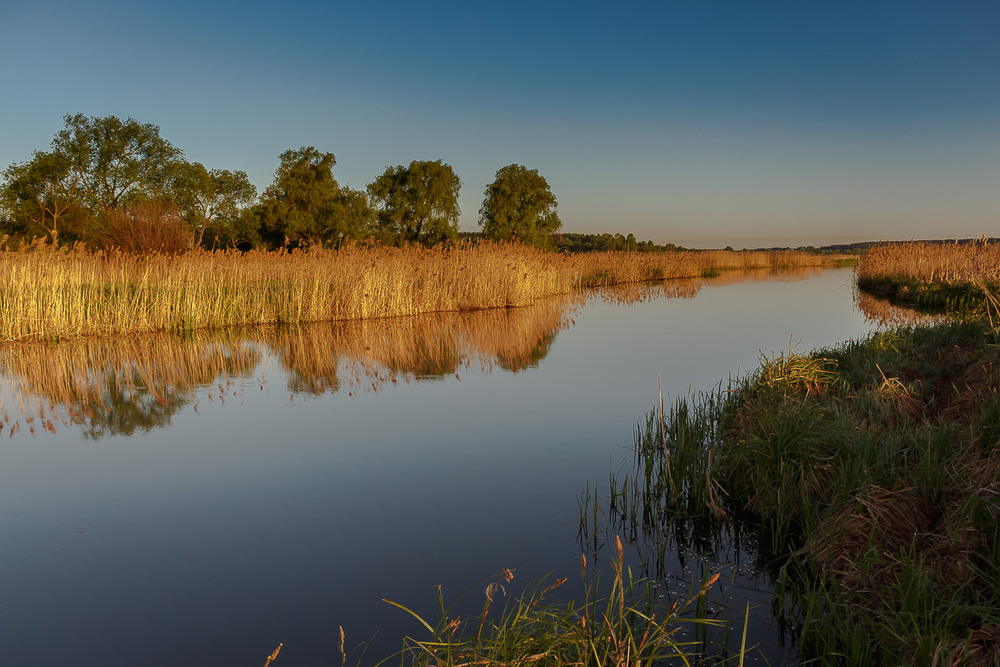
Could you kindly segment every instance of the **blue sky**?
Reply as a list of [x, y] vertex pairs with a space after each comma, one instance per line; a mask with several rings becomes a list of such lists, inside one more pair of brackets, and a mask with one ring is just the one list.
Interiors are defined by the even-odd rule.
[[361, 189], [390, 165], [442, 158], [463, 179], [461, 228], [475, 231], [483, 189], [501, 166], [516, 162], [541, 171], [557, 196], [565, 232], [631, 232], [641, 239], [710, 247], [1000, 235], [1000, 2], [714, 2], [707, 0], [648, 2], [396, 2], [176, 2], [164, 3], [6, 0], [0, 7], [0, 166], [30, 158], [32, 150], [46, 147], [68, 113], [130, 117], [160, 125], [161, 135], [205, 166], [245, 170], [260, 190], [270, 182], [280, 152], [307, 144], [336, 154], [338, 181]]

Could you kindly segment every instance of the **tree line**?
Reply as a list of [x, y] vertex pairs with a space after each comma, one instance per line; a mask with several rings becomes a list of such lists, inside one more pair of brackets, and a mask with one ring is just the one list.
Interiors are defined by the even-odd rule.
[[[244, 172], [213, 168], [185, 160], [183, 152], [161, 136], [157, 125], [112, 116], [90, 117], [80, 114], [64, 116], [64, 128], [55, 134], [48, 150], [36, 150], [29, 161], [11, 164], [2, 174], [0, 189], [0, 231], [16, 238], [47, 237], [51, 243], [85, 242], [102, 247], [115, 246], [137, 251], [154, 250], [178, 251], [198, 247], [338, 247], [348, 242], [370, 240], [393, 245], [419, 244], [429, 246], [458, 239], [459, 193], [463, 184], [450, 165], [436, 159], [389, 167], [362, 191], [338, 183], [333, 174], [336, 156], [309, 146], [282, 152], [272, 183], [260, 194]], [[518, 163], [497, 170], [495, 180], [486, 186], [478, 220], [484, 237], [551, 248], [553, 235], [561, 228], [555, 197], [543, 175]]]

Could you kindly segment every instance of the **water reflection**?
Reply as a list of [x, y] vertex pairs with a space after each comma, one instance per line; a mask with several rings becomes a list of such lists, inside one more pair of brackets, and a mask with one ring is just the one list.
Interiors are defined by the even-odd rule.
[[897, 304], [854, 287], [854, 301], [858, 309], [869, 322], [883, 327], [917, 325], [927, 325], [941, 322], [948, 318], [944, 315], [923, 312], [914, 308]]
[[172, 416], [191, 401], [196, 388], [220, 381], [250, 375], [260, 360], [260, 352], [234, 333], [222, 333], [211, 336], [150, 336], [108, 339], [86, 339], [57, 344], [33, 343], [0, 347], [0, 367], [5, 372], [0, 390], [4, 423], [11, 437], [23, 426], [34, 435], [36, 427], [54, 433], [57, 426], [79, 425], [87, 437], [96, 439], [109, 435], [128, 435], [168, 425]]
[[376, 390], [390, 382], [444, 379], [469, 369], [488, 373], [496, 367], [512, 373], [535, 367], [545, 358], [558, 332], [572, 322], [573, 301], [554, 300], [529, 308], [462, 313], [441, 313], [417, 317], [216, 332], [199, 332], [183, 338], [167, 334], [125, 338], [91, 339], [59, 344], [12, 345], [0, 348], [0, 366], [5, 374], [1, 391], [3, 423], [11, 437], [23, 427], [34, 435], [37, 429], [55, 433], [57, 426], [79, 425], [87, 438], [97, 439], [111, 435], [128, 435], [169, 425], [172, 416], [187, 404], [199, 409], [199, 388], [210, 401], [240, 395], [246, 386], [267, 382], [261, 364], [276, 363], [287, 376], [287, 388], [293, 395]]
[[824, 269], [820, 267], [798, 267], [790, 269], [761, 268], [742, 271], [723, 271], [709, 277], [667, 280], [660, 282], [652, 282], [596, 288], [590, 291], [589, 296], [616, 305], [629, 305], [661, 298], [673, 298], [688, 299], [696, 297], [704, 287], [719, 287], [744, 283], [763, 282], [783, 282], [788, 283], [809, 280], [819, 277]]
[[785, 271], [769, 269], [723, 273], [714, 277], [599, 288], [583, 296], [549, 300], [533, 307], [456, 313], [450, 312], [412, 317], [194, 333], [181, 337], [167, 334], [0, 346], [0, 422], [10, 437], [23, 429], [33, 434], [74, 425], [89, 439], [137, 433], [169, 425], [172, 417], [187, 405], [199, 409], [199, 388], [210, 402], [240, 396], [246, 387], [267, 382], [260, 365], [273, 363], [286, 373], [288, 391], [294, 396], [376, 391], [388, 383], [447, 379], [469, 371], [489, 373], [495, 369], [514, 373], [537, 367], [548, 354], [559, 331], [572, 324], [578, 306], [593, 298], [620, 306], [658, 299], [690, 299], [705, 287], [764, 281], [792, 282], [817, 277], [821, 269], [811, 267]]

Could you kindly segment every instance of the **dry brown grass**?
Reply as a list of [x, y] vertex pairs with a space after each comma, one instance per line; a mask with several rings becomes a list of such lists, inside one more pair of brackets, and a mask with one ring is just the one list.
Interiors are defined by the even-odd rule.
[[56, 249], [40, 244], [0, 252], [0, 340], [48, 339], [162, 330], [189, 330], [241, 325], [381, 318], [433, 312], [526, 306], [593, 285], [635, 283], [652, 279], [698, 277], [708, 271], [830, 264], [830, 258], [798, 252], [759, 253], [747, 252], [599, 253], [571, 256], [548, 253], [520, 245], [487, 243], [443, 249], [368, 247], [286, 252], [195, 251], [183, 254], [137, 254], [114, 250]]
[[909, 243], [884, 243], [874, 246], [862, 255], [857, 266], [858, 281], [905, 280], [927, 283], [962, 284], [969, 283], [995, 284], [1000, 282], [1000, 245], [985, 240], [966, 244], [913, 242]]

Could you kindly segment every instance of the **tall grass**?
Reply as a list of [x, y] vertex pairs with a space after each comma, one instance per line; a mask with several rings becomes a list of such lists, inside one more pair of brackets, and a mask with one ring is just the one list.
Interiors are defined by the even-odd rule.
[[[486, 586], [480, 612], [462, 620], [438, 592], [439, 618], [429, 620], [395, 601], [385, 601], [411, 615], [419, 624], [426, 637], [406, 636], [400, 654], [383, 662], [398, 659], [401, 665], [452, 667], [463, 665], [511, 665], [621, 667], [648, 666], [658, 664], [695, 664], [700, 657], [698, 642], [678, 636], [682, 625], [711, 625], [717, 623], [698, 614], [698, 604], [717, 580], [718, 574], [706, 579], [684, 603], [661, 599], [650, 581], [634, 579], [631, 572], [624, 564], [622, 541], [617, 536], [611, 564], [612, 576], [611, 590], [603, 595], [600, 591], [600, 577], [588, 577], [587, 558], [582, 556], [582, 597], [577, 601], [558, 603], [547, 601], [546, 595], [567, 583], [565, 578], [544, 587], [541, 582], [511, 602], [507, 598], [506, 588], [514, 577], [512, 571], [504, 570]], [[498, 614], [494, 610], [504, 604]]]
[[968, 243], [932, 243], [920, 242], [898, 243], [882, 243], [869, 248], [860, 258], [857, 265], [858, 281], [885, 279], [909, 279], [917, 282], [955, 284], [980, 282], [991, 284], [1000, 283], [1000, 244], [985, 240]]
[[912, 302], [924, 308], [943, 310], [965, 317], [982, 317], [995, 321], [1000, 313], [1000, 300], [996, 296], [1000, 288], [1000, 244], [989, 241], [984, 237], [980, 242], [939, 244], [925, 243], [880, 244], [869, 249], [862, 257], [857, 267], [857, 285], [863, 290], [890, 297], [899, 301]]
[[489, 243], [436, 249], [350, 246], [342, 249], [283, 252], [196, 251], [180, 254], [130, 254], [115, 250], [58, 249], [39, 244], [0, 251], [0, 341], [53, 338], [163, 330], [187, 330], [243, 325], [392, 317], [431, 312], [524, 306], [591, 286], [677, 277], [698, 277], [710, 269], [818, 265], [830, 259], [804, 253], [596, 253], [584, 256], [557, 255], [518, 245]]

